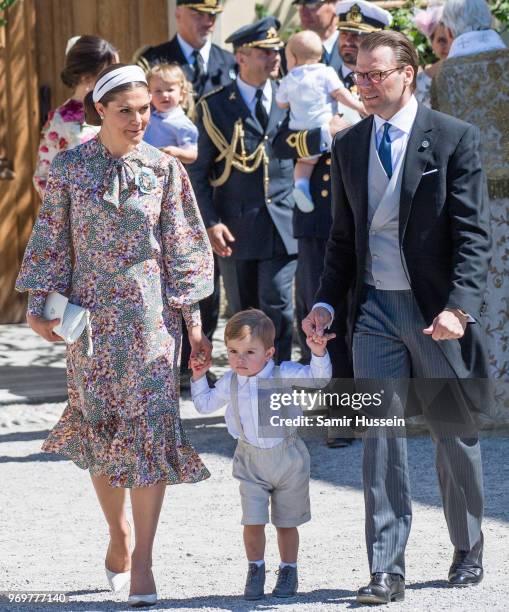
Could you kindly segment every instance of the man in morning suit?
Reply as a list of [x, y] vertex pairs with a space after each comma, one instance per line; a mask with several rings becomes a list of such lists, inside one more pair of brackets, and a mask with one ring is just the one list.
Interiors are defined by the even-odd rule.
[[[298, 132], [289, 130], [285, 122], [274, 140], [274, 148], [278, 157], [295, 159], [323, 153], [313, 171], [310, 182], [311, 191], [315, 208], [311, 213], [304, 213], [296, 208], [294, 215], [294, 236], [298, 239], [299, 249], [296, 277], [296, 313], [301, 351], [304, 361], [309, 363], [310, 355], [300, 323], [312, 307], [323, 267], [326, 243], [332, 222], [331, 212], [330, 149], [332, 137], [338, 129], [343, 129], [351, 123], [335, 116], [330, 126]], [[358, 46], [363, 35], [369, 32], [380, 30], [391, 23], [391, 14], [370, 2], [346, 0], [338, 3], [334, 10], [338, 12], [337, 25], [339, 32], [339, 44], [344, 63], [340, 66], [338, 74], [349, 89], [355, 91], [356, 87], [351, 75], [355, 67]], [[328, 343], [335, 378], [348, 378], [352, 376], [350, 352], [344, 341], [346, 330], [338, 326], [344, 319], [339, 313], [331, 329], [336, 335], [336, 339]], [[330, 448], [340, 448], [348, 445], [352, 439], [347, 431], [342, 433], [335, 428], [328, 428], [327, 443]], [[342, 416], [332, 407], [329, 411], [329, 417], [334, 418]]]
[[[146, 49], [138, 60], [138, 64], [145, 69], [157, 63], [178, 63], [184, 71], [188, 80], [192, 83], [196, 99], [218, 87], [229, 83], [236, 77], [236, 66], [233, 54], [212, 43], [211, 39], [217, 14], [223, 11], [221, 0], [177, 0], [175, 15], [177, 30], [176, 36], [168, 42]], [[219, 275], [216, 258], [214, 290], [211, 296], [199, 302], [204, 332], [211, 341], [216, 329], [219, 315], [220, 302]], [[181, 385], [185, 388], [189, 383], [190, 371], [187, 366], [190, 354], [190, 346], [186, 335], [184, 333], [182, 345], [181, 368]]]
[[[370, 380], [383, 381], [385, 392], [384, 406], [397, 412], [407, 404], [406, 379], [424, 379], [428, 382], [414, 387], [436, 447], [436, 463], [445, 516], [454, 551], [448, 578], [450, 586], [475, 585], [483, 579], [481, 525], [483, 506], [481, 453], [474, 413], [486, 410], [490, 393], [476, 392], [478, 380], [488, 378], [486, 351], [480, 317], [491, 250], [486, 187], [479, 151], [479, 133], [476, 127], [418, 104], [413, 94], [418, 66], [418, 54], [405, 36], [395, 31], [368, 34], [360, 43], [355, 75], [361, 97], [371, 116], [336, 136], [332, 148], [333, 223], [315, 306], [302, 325], [307, 334], [322, 333], [344, 301], [348, 292], [352, 292], [349, 315], [352, 338], [354, 375], [361, 386]], [[405, 550], [411, 523], [411, 500], [406, 453], [406, 439], [381, 428], [364, 433], [363, 478], [365, 501], [365, 530], [371, 582], [359, 590], [357, 598], [360, 603], [386, 603], [404, 598]], [[451, 393], [436, 411], [442, 397], [427, 394], [439, 379], [448, 379]], [[465, 436], [446, 428], [449, 419], [458, 423], [458, 431], [469, 431]], [[465, 394], [466, 383], [473, 383], [474, 394]]]
[[276, 361], [290, 360], [293, 322], [292, 287], [296, 264], [297, 243], [292, 233], [293, 197], [293, 163], [289, 160], [281, 161], [274, 156], [271, 144], [273, 137], [287, 114], [276, 105], [274, 79], [279, 74], [281, 41], [278, 34], [279, 21], [271, 16], [236, 31], [225, 41], [233, 43], [239, 68], [239, 74], [236, 81], [202, 98], [197, 107], [199, 136], [197, 161], [188, 167], [197, 199], [213, 249], [219, 257], [219, 265], [229, 305], [234, 312], [251, 307], [261, 308], [273, 321], [276, 328]]

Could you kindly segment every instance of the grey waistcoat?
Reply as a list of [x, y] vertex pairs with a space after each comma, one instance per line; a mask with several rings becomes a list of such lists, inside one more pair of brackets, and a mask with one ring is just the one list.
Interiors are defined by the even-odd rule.
[[378, 289], [387, 290], [409, 290], [410, 286], [403, 267], [399, 244], [399, 217], [401, 186], [405, 154], [402, 154], [390, 181], [381, 163], [376, 147], [375, 133], [373, 128], [369, 157], [368, 180], [368, 218], [369, 236], [364, 281]]

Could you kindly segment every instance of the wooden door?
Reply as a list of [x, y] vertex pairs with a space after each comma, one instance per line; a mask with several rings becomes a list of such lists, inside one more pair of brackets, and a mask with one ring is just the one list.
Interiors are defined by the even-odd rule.
[[69, 38], [79, 35], [90, 34], [101, 36], [113, 44], [119, 50], [120, 62], [129, 63], [134, 53], [142, 46], [157, 44], [168, 39], [168, 11], [167, 0], [36, 0], [37, 35], [37, 67], [40, 85], [49, 87], [51, 92], [51, 103], [53, 107], [60, 105], [69, 95], [69, 91], [62, 83], [59, 76], [64, 64], [66, 44]]
[[38, 204], [32, 186], [32, 178], [38, 134], [37, 76], [35, 66], [35, 8], [33, 0], [18, 0], [13, 6], [0, 13], [0, 17], [8, 22], [0, 28], [0, 323], [15, 322], [24, 320], [25, 297], [15, 293], [14, 284], [36, 213]]

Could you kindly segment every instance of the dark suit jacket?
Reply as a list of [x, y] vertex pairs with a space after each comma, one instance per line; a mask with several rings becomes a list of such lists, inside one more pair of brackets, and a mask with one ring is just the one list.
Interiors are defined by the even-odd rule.
[[[275, 86], [273, 85], [273, 101], [266, 135], [258, 121], [246, 106], [235, 82], [203, 98], [197, 106], [197, 124], [199, 131], [198, 160], [187, 167], [204, 221], [207, 228], [221, 222], [227, 225], [237, 240], [231, 244], [234, 259], [270, 259], [274, 254], [275, 227], [289, 254], [297, 253], [297, 243], [292, 233], [293, 197], [293, 163], [289, 160], [282, 161], [275, 157], [271, 145], [273, 137], [286, 116], [286, 111], [279, 109], [275, 102]], [[225, 165], [224, 160], [216, 161], [219, 152], [209, 136], [203, 124], [203, 111], [205, 103], [209, 108], [212, 120], [227, 142], [231, 143], [235, 122], [241, 117], [244, 130], [244, 142], [247, 155], [255, 151], [259, 144], [265, 140], [269, 160], [268, 175], [268, 198], [265, 198], [263, 162], [254, 173], [247, 173], [233, 167], [229, 178], [222, 186], [212, 187], [209, 180], [221, 176]]]
[[[440, 342], [440, 347], [459, 378], [488, 378], [488, 371], [483, 329], [479, 321], [491, 252], [487, 190], [479, 150], [479, 130], [472, 125], [419, 105], [417, 116], [408, 142], [402, 180], [399, 235], [401, 251], [411, 287], [427, 325], [445, 308], [459, 308], [469, 313], [478, 322], [468, 325], [463, 339]], [[349, 309], [349, 328], [353, 329], [357, 317], [362, 291], [368, 241], [368, 163], [373, 117], [369, 117], [335, 137], [332, 150], [332, 187], [333, 223], [327, 247], [324, 270], [316, 299], [337, 307], [342, 305], [350, 288], [354, 293]], [[477, 397], [476, 407], [482, 410]]]
[[208, 65], [208, 72], [200, 82], [194, 81], [194, 67], [188, 64], [176, 36], [169, 41], [156, 46], [150, 47], [142, 54], [141, 58], [144, 58], [151, 66], [158, 63], [177, 63], [182, 66], [188, 80], [192, 82], [195, 91], [198, 98], [218, 87], [229, 83], [235, 78], [236, 70], [236, 63], [233, 54], [213, 44], [212, 45]]

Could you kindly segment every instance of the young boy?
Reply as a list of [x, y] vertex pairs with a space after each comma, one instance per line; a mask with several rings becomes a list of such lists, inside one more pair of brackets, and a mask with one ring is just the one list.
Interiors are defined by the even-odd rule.
[[[340, 110], [344, 114], [344, 106], [356, 112], [346, 117], [354, 123], [360, 120], [359, 113], [366, 113], [363, 104], [348, 91], [333, 68], [320, 62], [323, 51], [321, 39], [315, 32], [305, 30], [294, 34], [289, 38], [285, 51], [287, 61], [288, 73], [282, 80], [276, 96], [276, 102], [280, 108], [290, 108], [290, 118], [289, 127], [293, 130], [308, 130], [326, 125], [334, 114]], [[320, 156], [300, 159], [296, 163], [294, 177], [295, 185], [294, 196], [296, 204], [302, 212], [311, 212], [314, 208], [310, 191], [310, 179], [313, 169], [319, 157]], [[343, 107], [337, 108], [339, 102]]]
[[[283, 362], [278, 369], [272, 359], [274, 354], [275, 326], [261, 310], [253, 309], [239, 312], [230, 319], [225, 329], [225, 341], [231, 370], [218, 380], [214, 389], [209, 389], [205, 374], [211, 363], [202, 364], [197, 360], [189, 361], [193, 374], [191, 382], [192, 397], [196, 408], [200, 413], [210, 413], [227, 405], [225, 419], [229, 433], [238, 440], [233, 460], [233, 476], [240, 481], [240, 489], [245, 550], [249, 565], [244, 594], [245, 599], [254, 600], [264, 597], [265, 569], [264, 557], [265, 543], [265, 526], [269, 521], [269, 500], [271, 504], [271, 521], [276, 528], [281, 561], [277, 583], [271, 595], [278, 597], [293, 597], [298, 589], [297, 562], [299, 539], [297, 526], [310, 520], [309, 484], [310, 472], [309, 454], [305, 444], [294, 432], [284, 437], [259, 437], [258, 379], [305, 379], [308, 387], [310, 383], [327, 384], [332, 376], [331, 363], [325, 345], [334, 335], [315, 336], [306, 340], [312, 352], [311, 364], [307, 366], [292, 362]], [[273, 435], [283, 435], [278, 428]]]

